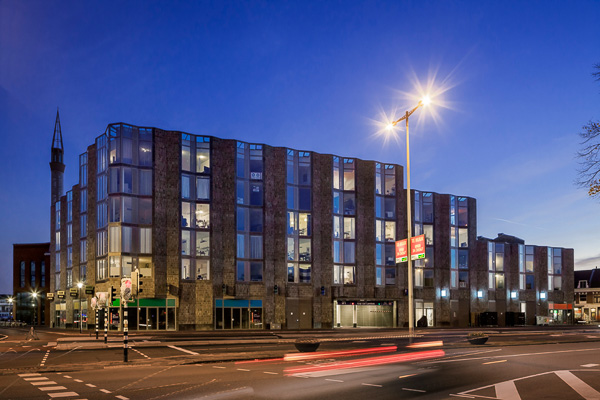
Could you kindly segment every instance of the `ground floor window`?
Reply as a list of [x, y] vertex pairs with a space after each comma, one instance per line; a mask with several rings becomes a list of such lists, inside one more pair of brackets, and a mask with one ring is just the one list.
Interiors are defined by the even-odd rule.
[[262, 300], [247, 300], [233, 299], [229, 300], [219, 299], [215, 299], [215, 329], [263, 329], [263, 317]]
[[372, 301], [366, 300], [336, 300], [334, 303], [334, 316], [337, 327], [396, 327], [396, 322], [395, 313], [396, 306], [394, 301], [382, 301], [376, 300]]

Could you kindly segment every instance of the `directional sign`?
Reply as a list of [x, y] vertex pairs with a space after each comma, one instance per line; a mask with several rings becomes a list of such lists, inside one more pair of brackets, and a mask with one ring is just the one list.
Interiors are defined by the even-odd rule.
[[94, 294], [94, 290], [95, 290], [94, 286], [86, 286], [85, 288], [85, 292], [86, 296], [88, 294], [92, 294], [92, 295]]
[[407, 251], [407, 239], [402, 239], [404, 240], [399, 240], [395, 242], [396, 263], [405, 262], [406, 262], [408, 258]]
[[70, 288], [69, 292], [71, 297], [77, 297], [78, 293], [78, 289], [76, 288]]
[[50, 292], [51, 293], [47, 293], [47, 298], [49, 301], [53, 301], [54, 299], [54, 293]]
[[65, 297], [65, 291], [57, 291], [57, 297], [60, 299], [64, 299]]
[[412, 237], [411, 240], [411, 260], [415, 260], [425, 258], [425, 235], [419, 235], [421, 236]]

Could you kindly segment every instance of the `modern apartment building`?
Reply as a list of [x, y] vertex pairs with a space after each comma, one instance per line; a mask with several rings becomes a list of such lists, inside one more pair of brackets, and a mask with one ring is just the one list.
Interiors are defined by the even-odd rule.
[[[79, 281], [101, 293], [120, 287], [122, 278], [137, 270], [142, 276], [142, 292], [129, 302], [129, 329], [302, 329], [344, 327], [402, 327], [408, 324], [407, 263], [396, 264], [394, 242], [406, 237], [406, 200], [402, 166], [314, 152], [119, 123], [111, 124], [79, 158], [79, 182], [62, 193], [62, 137], [58, 115], [52, 149], [51, 290], [63, 293], [50, 304], [57, 326], [70, 327], [79, 317], [79, 308], [91, 326], [96, 323], [90, 296], [70, 291]], [[552, 248], [554, 269], [548, 269], [548, 248], [516, 244], [502, 239], [477, 239], [476, 199], [470, 197], [414, 190], [412, 194], [413, 235], [426, 235], [426, 258], [414, 262], [416, 319], [426, 326], [466, 326], [480, 323], [480, 313], [497, 313], [497, 324], [506, 324], [505, 312], [525, 312], [527, 324], [537, 315], [551, 313], [557, 306], [572, 307], [573, 250]], [[116, 298], [109, 309], [110, 328], [119, 328], [122, 303]], [[533, 271], [529, 271], [529, 247], [533, 248]], [[99, 325], [105, 316], [101, 310]]]

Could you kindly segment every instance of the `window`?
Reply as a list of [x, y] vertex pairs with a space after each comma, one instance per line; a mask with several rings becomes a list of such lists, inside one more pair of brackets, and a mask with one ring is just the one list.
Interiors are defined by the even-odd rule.
[[502, 243], [488, 242], [488, 268], [489, 274], [488, 285], [489, 289], [504, 289], [504, 244]]
[[[262, 281], [263, 237], [263, 208], [264, 204], [263, 179], [263, 162], [262, 145], [237, 142], [237, 149], [236, 163], [237, 177], [236, 185], [237, 205], [236, 215], [237, 237], [237, 267], [236, 278], [240, 281]], [[205, 221], [208, 229], [209, 219]]]
[[20, 287], [23, 288], [25, 287], [25, 261], [21, 261], [20, 264]]

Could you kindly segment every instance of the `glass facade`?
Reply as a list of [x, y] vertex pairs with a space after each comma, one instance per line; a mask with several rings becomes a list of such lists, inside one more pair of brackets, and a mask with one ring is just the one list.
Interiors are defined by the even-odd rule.
[[287, 215], [287, 281], [291, 283], [311, 283], [312, 255], [312, 206], [311, 153], [288, 149], [286, 163], [286, 193]]
[[425, 234], [425, 259], [414, 260], [414, 281], [415, 287], [434, 287], [434, 216], [433, 193], [414, 191], [414, 210], [413, 237]]
[[375, 271], [376, 285], [395, 285], [397, 270], [395, 258], [396, 224], [396, 186], [395, 167], [392, 165], [387, 165], [376, 163], [375, 170]]
[[262, 282], [264, 258], [263, 253], [264, 246], [263, 242], [264, 210], [264, 165], [262, 145], [237, 142], [236, 163], [236, 223], [237, 237], [236, 260], [236, 280], [243, 282]]
[[210, 280], [210, 251], [211, 211], [210, 207], [211, 201], [211, 142], [209, 137], [186, 134], [181, 134], [181, 280]]
[[355, 160], [350, 158], [340, 158], [334, 155], [333, 160], [333, 252], [334, 272], [333, 283], [337, 285], [351, 285], [356, 284], [356, 263], [355, 259], [356, 237], [356, 200], [355, 177]]

